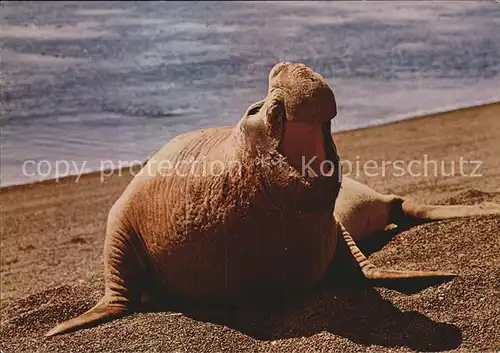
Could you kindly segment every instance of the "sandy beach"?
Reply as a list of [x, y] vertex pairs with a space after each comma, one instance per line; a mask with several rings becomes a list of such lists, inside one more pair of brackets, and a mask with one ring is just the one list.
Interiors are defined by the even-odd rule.
[[[258, 308], [220, 311], [211, 310], [195, 315], [173, 311], [142, 312], [92, 328], [61, 336], [45, 338], [43, 334], [57, 323], [75, 316], [94, 305], [103, 293], [102, 252], [107, 211], [131, 179], [131, 174], [108, 176], [102, 183], [100, 173], [86, 174], [76, 182], [74, 178], [1, 188], [1, 320], [0, 351], [5, 352], [84, 352], [111, 351], [115, 352], [220, 351], [417, 351], [500, 351], [500, 218], [488, 217], [443, 221], [400, 231], [391, 238], [386, 233], [362, 246], [376, 265], [394, 269], [446, 270], [460, 274], [453, 281], [408, 294], [385, 288], [375, 288], [361, 279], [342, 284], [328, 283], [292, 302], [271, 308]], [[394, 163], [382, 168], [352, 171], [351, 176], [381, 192], [398, 194], [428, 203], [451, 204], [474, 204], [486, 201], [500, 203], [500, 103], [432, 115], [380, 126], [334, 134], [341, 158], [354, 164], [372, 160], [379, 166], [384, 161], [401, 161], [407, 166], [413, 165], [412, 175], [395, 176]], [[446, 168], [435, 175], [423, 175], [423, 166], [410, 161], [435, 160], [437, 168]], [[468, 162], [460, 173], [458, 168], [460, 158]]]

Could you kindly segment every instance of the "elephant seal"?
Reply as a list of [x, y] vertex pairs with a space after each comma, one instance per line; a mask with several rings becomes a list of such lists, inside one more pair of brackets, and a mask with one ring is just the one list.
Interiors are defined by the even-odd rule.
[[[176, 137], [151, 157], [109, 211], [104, 248], [105, 294], [95, 307], [82, 315], [57, 326], [46, 335], [52, 335], [90, 326], [135, 311], [139, 307], [143, 290], [152, 281], [167, 295], [197, 302], [237, 296], [250, 291], [276, 287], [288, 289], [306, 287], [318, 282], [332, 259], [336, 244], [335, 225], [332, 221], [332, 212], [340, 188], [339, 161], [331, 135], [331, 121], [337, 112], [334, 93], [324, 78], [303, 64], [282, 62], [270, 70], [268, 95], [263, 100], [251, 105], [236, 126], [215, 128], [191, 132]], [[317, 156], [316, 171], [322, 162], [323, 171], [319, 177], [303, 176], [300, 171], [301, 155]]]
[[[191, 132], [176, 137], [151, 157], [112, 207], [108, 216], [104, 249], [105, 295], [95, 306], [82, 315], [60, 324], [45, 335], [50, 336], [96, 325], [136, 311], [150, 284], [154, 283], [166, 297], [177, 297], [196, 302], [239, 296], [244, 292], [279, 288], [285, 290], [306, 288], [320, 281], [332, 259], [339, 239], [345, 242], [367, 278], [399, 278], [437, 276], [450, 278], [455, 275], [443, 272], [393, 271], [377, 269], [357, 248], [355, 240], [382, 229], [388, 224], [415, 217], [429, 220], [499, 211], [499, 209], [457, 208], [417, 205], [397, 196], [382, 195], [346, 177], [341, 183], [340, 163], [331, 134], [331, 121], [337, 114], [335, 96], [325, 79], [303, 64], [283, 62], [273, 67], [269, 75], [269, 88], [266, 98], [251, 105], [236, 126], [215, 128]], [[303, 161], [312, 159], [309, 170], [303, 170]]]

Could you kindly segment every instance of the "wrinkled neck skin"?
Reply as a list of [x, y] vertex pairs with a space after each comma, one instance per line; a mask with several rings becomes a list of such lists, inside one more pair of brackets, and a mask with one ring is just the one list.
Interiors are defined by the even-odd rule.
[[[313, 125], [286, 121], [282, 132], [274, 136], [261, 118], [254, 116], [242, 119], [235, 128], [232, 135], [236, 142], [239, 158], [245, 160], [246, 172], [258, 178], [267, 199], [274, 208], [284, 211], [301, 212], [324, 210], [333, 212], [334, 204], [340, 188], [339, 167], [339, 161], [334, 144], [331, 137], [331, 125], [330, 121]], [[310, 168], [303, 168], [303, 159], [306, 165], [311, 159]]]

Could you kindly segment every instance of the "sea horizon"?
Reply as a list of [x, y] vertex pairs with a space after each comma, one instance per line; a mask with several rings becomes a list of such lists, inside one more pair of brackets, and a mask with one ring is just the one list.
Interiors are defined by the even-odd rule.
[[[465, 109], [481, 107], [500, 103], [500, 100], [496, 101], [490, 101], [480, 102], [476, 104], [460, 106], [448, 107], [431, 111], [420, 111], [405, 115], [401, 115], [394, 117], [388, 117], [388, 119], [376, 121], [372, 121], [370, 125], [364, 125], [362, 126], [332, 131], [332, 133], [337, 133], [353, 131], [364, 129], [374, 128], [379, 126], [388, 125], [409, 120], [429, 117], [434, 115], [457, 111]], [[81, 171], [74, 171], [60, 175], [54, 174], [44, 178], [36, 177], [23, 179], [22, 181], [17, 183], [13, 180], [9, 183], [0, 183], [0, 189], [39, 183], [39, 182], [52, 181], [58, 181], [79, 176], [80, 177], [88, 174], [92, 174], [100, 172], [110, 171], [115, 172], [119, 170], [135, 169], [135, 173], [139, 170], [132, 167], [137, 167], [145, 161], [136, 160], [137, 164], [123, 164], [118, 167], [118, 159], [115, 166], [110, 168], [86, 168]], [[103, 179], [110, 177], [103, 173]]]
[[176, 135], [201, 128], [235, 124], [249, 105], [265, 96], [269, 69], [280, 60], [304, 62], [325, 77], [335, 91], [339, 112], [332, 124], [332, 132], [363, 128], [435, 113], [500, 101], [500, 41], [495, 31], [499, 23], [500, 7], [493, 2], [455, 2], [360, 3], [297, 2], [255, 3], [80, 2], [64, 3], [26, 2], [2, 3], [2, 109], [1, 124], [2, 170], [1, 187], [54, 178], [56, 174], [27, 176], [21, 168], [28, 161], [54, 163], [59, 160], [74, 161], [77, 165], [87, 161], [85, 172], [98, 171], [103, 161], [144, 160]]

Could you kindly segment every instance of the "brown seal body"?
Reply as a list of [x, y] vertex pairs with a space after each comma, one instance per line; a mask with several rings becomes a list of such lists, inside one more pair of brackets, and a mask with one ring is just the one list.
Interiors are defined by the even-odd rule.
[[[305, 65], [285, 62], [275, 66], [269, 76], [269, 92], [265, 99], [252, 105], [236, 126], [201, 130], [178, 136], [151, 157], [114, 205], [109, 214], [104, 248], [105, 294], [101, 301], [85, 314], [61, 324], [47, 334], [52, 335], [90, 326], [132, 312], [138, 308], [141, 296], [149, 283], [154, 283], [167, 295], [194, 301], [204, 301], [239, 295], [251, 290], [304, 288], [318, 282], [332, 259], [337, 239], [332, 215], [340, 184], [338, 158], [331, 136], [330, 121], [337, 113], [334, 94], [324, 79]], [[299, 155], [317, 155], [314, 167], [323, 167], [317, 176], [301, 175]]]

